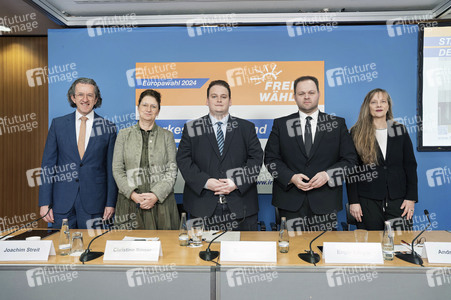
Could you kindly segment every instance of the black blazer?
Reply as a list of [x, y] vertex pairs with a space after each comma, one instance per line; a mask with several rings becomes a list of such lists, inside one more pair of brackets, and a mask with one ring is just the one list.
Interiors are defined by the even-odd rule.
[[[417, 164], [415, 157], [411, 140], [404, 125], [397, 123], [392, 123], [388, 122], [386, 159], [385, 160], [378, 144], [378, 163], [370, 172], [376, 172], [370, 181], [356, 181], [351, 183], [347, 182], [348, 200], [350, 204], [359, 203], [359, 196], [377, 200], [382, 200], [386, 198], [393, 199], [401, 199], [418, 201]], [[363, 166], [363, 163], [359, 156], [359, 166]]]
[[185, 182], [183, 197], [184, 208], [191, 214], [197, 217], [211, 216], [213, 214], [219, 198], [212, 190], [203, 189], [209, 178], [219, 179], [224, 178], [229, 178], [233, 180], [238, 188], [226, 196], [229, 208], [238, 218], [242, 218], [245, 210], [246, 216], [256, 214], [258, 210], [257, 178], [262, 164], [263, 152], [255, 130], [255, 125], [249, 121], [230, 116], [227, 125], [223, 155], [220, 155], [215, 134], [215, 130], [211, 123], [210, 117], [208, 115], [185, 124], [177, 155], [177, 163]]
[[298, 211], [304, 201], [308, 201], [312, 210], [315, 214], [324, 214], [342, 210], [342, 185], [331, 185], [327, 183], [319, 188], [305, 192], [299, 189], [294, 185], [289, 183], [294, 174], [303, 173], [311, 179], [319, 172], [337, 168], [351, 167], [357, 163], [357, 158], [352, 140], [348, 132], [345, 119], [319, 112], [315, 136], [310, 155], [307, 156], [300, 127], [299, 112], [275, 120], [265, 150], [265, 164], [270, 172], [274, 176], [272, 205], [290, 211]]

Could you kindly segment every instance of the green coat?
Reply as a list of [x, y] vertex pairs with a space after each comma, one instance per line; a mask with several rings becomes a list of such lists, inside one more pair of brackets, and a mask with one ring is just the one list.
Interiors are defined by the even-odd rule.
[[[179, 217], [174, 195], [174, 186], [177, 176], [176, 153], [176, 148], [173, 133], [154, 124], [153, 128], [149, 135], [148, 146], [148, 156], [147, 160], [141, 158], [144, 146], [142, 134], [139, 125], [135, 125], [121, 130], [118, 135], [115, 146], [113, 160], [113, 175], [115, 179], [119, 190], [118, 199], [116, 206], [116, 218], [119, 219], [119, 223], [129, 219], [131, 214], [136, 213], [137, 221], [136, 228], [141, 229], [178, 229], [179, 221]], [[135, 202], [130, 199], [130, 195], [135, 190], [139, 192], [153, 192], [159, 200], [151, 210], [145, 210], [138, 208]], [[143, 172], [146, 177], [142, 177]]]

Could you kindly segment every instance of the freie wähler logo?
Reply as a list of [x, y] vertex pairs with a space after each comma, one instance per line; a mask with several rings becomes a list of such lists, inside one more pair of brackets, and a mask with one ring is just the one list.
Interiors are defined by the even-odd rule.
[[357, 83], [366, 82], [371, 82], [378, 78], [378, 73], [376, 69], [376, 63], [373, 62], [360, 65], [347, 66], [330, 69], [326, 71], [327, 82], [330, 87], [335, 87]]
[[227, 80], [231, 87], [242, 86], [246, 84], [251, 85], [257, 85], [261, 84], [265, 82], [269, 82], [276, 81], [280, 73], [282, 73], [282, 70], [277, 70], [277, 63], [268, 63], [262, 65], [244, 66], [232, 69], [227, 70], [226, 73]]

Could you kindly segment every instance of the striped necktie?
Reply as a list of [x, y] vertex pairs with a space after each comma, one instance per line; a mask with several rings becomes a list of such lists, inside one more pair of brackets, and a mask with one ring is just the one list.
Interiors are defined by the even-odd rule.
[[221, 155], [223, 154], [224, 144], [224, 135], [221, 127], [223, 123], [221, 122], [217, 122], [217, 139], [219, 151]]

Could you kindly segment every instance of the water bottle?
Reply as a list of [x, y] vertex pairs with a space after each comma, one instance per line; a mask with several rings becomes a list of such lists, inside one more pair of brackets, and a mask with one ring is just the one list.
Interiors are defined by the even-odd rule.
[[394, 233], [392, 229], [391, 224], [389, 221], [385, 221], [385, 227], [383, 236], [382, 247], [384, 260], [390, 261], [394, 259]]
[[281, 221], [279, 236], [279, 249], [280, 253], [288, 253], [289, 249], [289, 238], [286, 219], [287, 218], [283, 217], [282, 216]]
[[69, 254], [71, 249], [70, 238], [70, 234], [68, 222], [68, 219], [63, 219], [61, 228], [60, 232], [59, 243], [59, 249], [60, 255], [67, 255]]
[[186, 213], [182, 213], [181, 217], [179, 233], [179, 242], [180, 246], [188, 246], [189, 242], [189, 238], [187, 228], [187, 222]]

